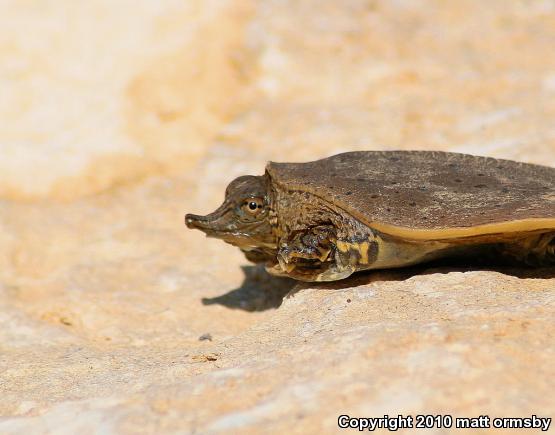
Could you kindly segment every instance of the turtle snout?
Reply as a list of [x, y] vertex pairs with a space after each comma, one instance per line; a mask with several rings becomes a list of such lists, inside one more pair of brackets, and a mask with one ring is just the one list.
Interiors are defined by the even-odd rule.
[[202, 231], [211, 237], [220, 237], [220, 233], [227, 233], [233, 225], [233, 216], [229, 215], [228, 211], [229, 207], [225, 204], [213, 212], [204, 216], [189, 214], [185, 214], [185, 225], [191, 229], [197, 229]]
[[202, 225], [205, 223], [206, 219], [204, 216], [202, 216], [191, 214], [186, 214], [185, 217], [185, 224], [188, 228], [195, 229], [202, 229], [206, 227]]

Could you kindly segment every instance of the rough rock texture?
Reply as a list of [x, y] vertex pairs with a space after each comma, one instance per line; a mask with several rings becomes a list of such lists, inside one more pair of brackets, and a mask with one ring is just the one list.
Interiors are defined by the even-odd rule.
[[10, 1], [0, 4], [0, 211], [0, 433], [286, 433], [335, 432], [338, 414], [365, 416], [447, 413], [459, 416], [555, 416], [555, 271], [493, 268], [455, 265], [363, 274], [342, 282], [315, 286], [272, 278], [248, 264], [236, 249], [183, 228], [183, 212], [210, 212], [220, 201], [227, 182], [238, 174], [262, 172], [266, 160], [306, 160], [354, 149], [443, 149], [555, 165], [555, 4], [551, 1], [468, 0], [334, 1], [163, 0], [44, 2]]

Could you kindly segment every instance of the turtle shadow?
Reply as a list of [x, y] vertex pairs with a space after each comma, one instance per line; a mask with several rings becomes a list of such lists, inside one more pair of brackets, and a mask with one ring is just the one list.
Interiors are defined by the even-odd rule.
[[251, 312], [264, 311], [279, 308], [285, 299], [293, 296], [298, 292], [304, 289], [313, 288], [340, 289], [366, 285], [372, 282], [385, 281], [401, 281], [422, 273], [423, 268], [411, 268], [384, 270], [378, 270], [357, 273], [346, 279], [339, 281], [318, 283], [297, 281], [289, 278], [277, 277], [268, 274], [262, 265], [240, 266], [244, 274], [244, 280], [240, 287], [231, 290], [219, 296], [210, 298], [202, 298], [201, 303], [206, 306], [211, 305], [220, 305], [233, 309], [238, 309]]
[[[305, 288], [327, 289], [334, 290], [339, 290], [367, 285], [379, 282], [387, 282], [404, 281], [418, 275], [422, 275], [426, 268], [417, 266], [394, 269], [381, 269], [362, 271], [356, 273], [345, 279], [339, 281], [321, 282], [303, 283], [293, 290], [296, 292]], [[286, 296], [292, 296], [292, 292]]]
[[202, 305], [213, 305], [218, 304], [233, 309], [239, 309], [250, 312], [261, 311], [278, 308], [282, 303], [284, 298], [299, 282], [288, 278], [274, 277], [268, 274], [261, 265], [250, 265], [248, 266], [241, 266], [244, 276], [244, 280], [240, 287], [233, 289], [222, 295], [211, 298], [202, 298]]
[[426, 275], [436, 273], [463, 272], [495, 272], [521, 279], [551, 279], [555, 278], [555, 266], [532, 267], [516, 263], [506, 259], [501, 258], [495, 259], [486, 257], [485, 259], [475, 258], [459, 258], [455, 257], [438, 260], [428, 263], [422, 264], [422, 275]]
[[293, 297], [298, 292], [308, 288], [317, 289], [339, 290], [367, 285], [373, 283], [397, 281], [404, 281], [413, 277], [440, 273], [445, 274], [455, 272], [474, 272], [479, 271], [500, 273], [522, 279], [555, 279], [555, 267], [547, 267], [537, 268], [517, 266], [504, 264], [486, 263], [479, 261], [465, 261], [454, 259], [445, 259], [413, 266], [395, 269], [370, 270], [356, 273], [348, 278], [339, 281], [327, 282], [300, 282], [292, 279], [270, 276], [262, 266], [241, 266], [245, 277], [241, 286], [217, 297], [202, 299], [203, 305], [222, 305], [232, 309], [239, 309], [252, 312], [279, 308], [285, 298]]
[[[359, 272], [344, 280], [332, 282], [314, 283], [302, 283], [309, 284], [309, 288], [334, 289], [340, 290], [342, 289], [366, 285], [378, 282], [393, 281], [404, 281], [415, 276], [422, 276], [436, 274], [440, 273], [445, 274], [456, 272], [495, 272], [521, 279], [555, 279], [555, 267], [529, 267], [520, 265], [508, 264], [502, 261], [496, 262], [485, 262], [478, 260], [471, 260], [453, 259], [447, 258], [402, 268], [392, 269], [371, 270]], [[303, 289], [300, 286], [296, 291]]]

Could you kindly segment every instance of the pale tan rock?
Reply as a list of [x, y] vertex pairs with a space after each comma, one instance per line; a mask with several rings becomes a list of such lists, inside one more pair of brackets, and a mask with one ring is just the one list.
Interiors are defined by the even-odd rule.
[[149, 175], [187, 170], [199, 159], [225, 120], [241, 109], [241, 100], [249, 95], [243, 90], [249, 71], [241, 66], [247, 56], [242, 44], [242, 31], [249, 13], [249, 5], [241, 0], [176, 2], [172, 0], [153, 1], [149, 0], [115, 2], [96, 0], [83, 4], [76, 2], [53, 2], [41, 4], [11, 2], [2, 6], [2, 27], [0, 31], [0, 75], [4, 83], [0, 97], [0, 116], [3, 121], [0, 131], [1, 170], [0, 195], [13, 199], [47, 197], [68, 199], [96, 192], [120, 184], [142, 179]]
[[463, 264], [431, 270], [430, 266], [362, 274], [345, 281], [316, 286], [268, 277], [262, 269], [248, 265], [238, 249], [183, 228], [183, 212], [209, 212], [221, 201], [226, 184], [238, 174], [261, 173], [267, 160], [305, 160], [353, 149], [439, 149], [477, 153], [555, 165], [555, 57], [555, 8], [550, 1], [326, 1], [171, 1], [8, 2], [0, 7], [0, 76], [4, 85], [0, 90], [0, 201], [0, 433], [333, 433], [338, 415], [369, 416], [448, 413], [457, 416], [555, 416], [555, 274], [554, 270], [482, 269]]

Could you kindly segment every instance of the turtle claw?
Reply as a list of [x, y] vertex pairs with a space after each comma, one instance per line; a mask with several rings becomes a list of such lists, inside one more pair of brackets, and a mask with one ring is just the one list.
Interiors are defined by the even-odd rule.
[[291, 272], [295, 267], [295, 264], [291, 261], [292, 259], [286, 256], [282, 255], [281, 251], [277, 256], [278, 263], [280, 268], [287, 273]]
[[285, 263], [284, 259], [278, 256], [278, 263], [270, 266], [266, 266], [266, 271], [274, 276], [287, 277], [306, 282], [318, 282], [333, 281], [346, 278], [355, 271], [355, 266], [340, 267], [333, 263], [329, 262], [325, 263], [315, 262], [311, 264], [310, 259], [303, 262], [296, 261], [292, 263]]

